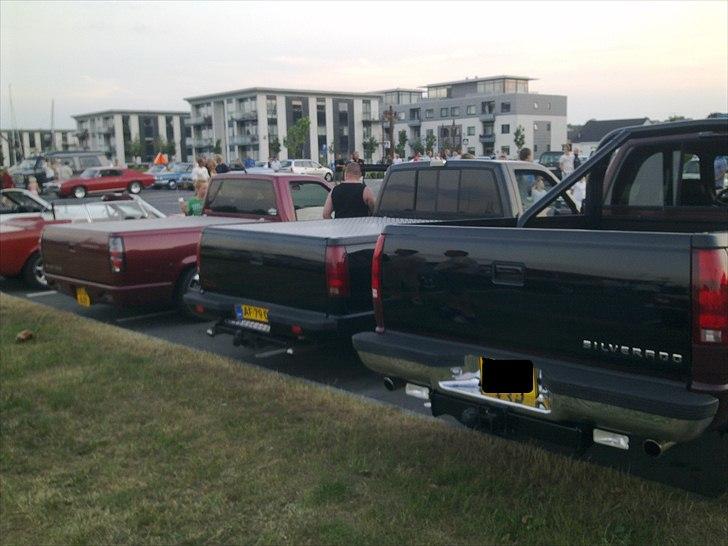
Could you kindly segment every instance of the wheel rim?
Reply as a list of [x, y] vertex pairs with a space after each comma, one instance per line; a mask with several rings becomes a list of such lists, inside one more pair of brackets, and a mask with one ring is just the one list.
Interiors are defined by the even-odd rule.
[[177, 184], [173, 181], [169, 183], [169, 189], [173, 190], [177, 188]]
[[136, 194], [140, 192], [141, 190], [141, 185], [137, 182], [132, 182], [129, 188], [130, 192]]
[[332, 177], [331, 174], [327, 173], [325, 176], [325, 179], [328, 181], [330, 181]]
[[85, 192], [84, 188], [80, 187], [78, 187], [74, 189], [74, 195], [75, 197], [80, 199], [84, 197], [86, 192]]
[[47, 287], [47, 280], [46, 280], [43, 268], [43, 262], [40, 258], [33, 264], [33, 274], [38, 284], [44, 287]]

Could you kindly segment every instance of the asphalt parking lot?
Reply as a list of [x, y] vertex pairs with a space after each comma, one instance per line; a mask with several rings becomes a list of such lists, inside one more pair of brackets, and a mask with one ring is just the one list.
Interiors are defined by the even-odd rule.
[[[407, 397], [402, 390], [391, 392], [385, 390], [379, 377], [364, 367], [353, 350], [345, 345], [334, 345], [324, 348], [307, 348], [290, 355], [275, 347], [246, 348], [234, 347], [229, 336], [209, 337], [205, 332], [212, 323], [193, 322], [182, 317], [174, 310], [153, 308], [117, 309], [104, 305], [97, 305], [87, 308], [77, 305], [75, 300], [52, 291], [40, 292], [26, 289], [17, 279], [0, 279], [0, 291], [89, 318], [150, 335], [172, 342], [223, 355], [234, 360], [251, 363], [272, 370], [324, 384], [425, 415], [430, 415], [420, 400]], [[638, 448], [625, 452], [601, 446], [594, 446], [579, 456], [596, 464], [619, 469], [644, 478], [661, 482], [709, 496], [716, 496], [728, 491], [728, 435], [709, 434], [695, 442], [676, 446], [657, 459], [650, 459]], [[182, 190], [146, 190], [140, 196], [166, 214], [178, 213], [178, 197], [190, 197], [193, 192]], [[563, 448], [546, 444], [538, 444], [543, 448], [559, 451]]]

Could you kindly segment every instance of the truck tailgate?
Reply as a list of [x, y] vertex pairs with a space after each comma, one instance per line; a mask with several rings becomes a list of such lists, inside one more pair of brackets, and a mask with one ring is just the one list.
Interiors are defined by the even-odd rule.
[[450, 228], [434, 226], [394, 226], [387, 229], [382, 267], [384, 322], [387, 329], [449, 339], [485, 346], [518, 348], [520, 352], [549, 355], [671, 378], [688, 378], [691, 356], [691, 234], [675, 233], [620, 232], [486, 228]]

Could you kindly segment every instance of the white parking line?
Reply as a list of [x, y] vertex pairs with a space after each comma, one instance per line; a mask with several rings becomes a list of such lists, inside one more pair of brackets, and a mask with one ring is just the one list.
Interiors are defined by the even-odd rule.
[[57, 294], [58, 292], [54, 290], [50, 290], [52, 291], [46, 291], [30, 293], [26, 294], [26, 297], [30, 298], [41, 297], [43, 296]]
[[134, 316], [117, 319], [114, 321], [117, 323], [123, 323], [128, 322], [161, 316], [163, 316], [177, 313], [177, 310], [168, 310], [170, 311], [165, 311]]

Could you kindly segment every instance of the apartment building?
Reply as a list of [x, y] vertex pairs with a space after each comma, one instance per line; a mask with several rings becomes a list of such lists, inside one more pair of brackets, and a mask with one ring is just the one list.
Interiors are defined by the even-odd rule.
[[[264, 160], [276, 154], [281, 160], [300, 155], [327, 164], [338, 152], [345, 156], [356, 150], [364, 156], [369, 155], [364, 143], [373, 137], [379, 144], [382, 140], [380, 109], [381, 95], [374, 93], [355, 93], [294, 89], [254, 87], [240, 90], [186, 98], [191, 107], [192, 147], [195, 155], [219, 151], [228, 162], [249, 157], [256, 160]], [[283, 144], [289, 128], [305, 116], [311, 121], [302, 151], [288, 150]], [[378, 161], [382, 156], [380, 145], [371, 154], [371, 161]]]
[[76, 149], [78, 145], [75, 130], [69, 129], [19, 129], [15, 130], [5, 129], [0, 129], [0, 151], [2, 167], [9, 167], [21, 161], [26, 157], [52, 151], [62, 151]]
[[518, 155], [513, 136], [521, 126], [525, 137], [524, 146], [533, 150], [536, 159], [542, 152], [559, 149], [567, 140], [567, 97], [562, 95], [542, 95], [529, 90], [531, 78], [504, 75], [484, 78], [476, 78], [426, 85], [423, 95], [416, 99], [414, 90], [387, 90], [383, 96], [383, 108], [385, 112], [391, 107], [396, 113], [393, 145], [397, 144], [400, 131], [405, 131], [407, 136], [406, 154], [411, 155], [416, 141], [426, 145], [428, 137], [436, 149], [461, 149], [477, 156], [504, 153], [511, 159]]
[[173, 161], [185, 161], [192, 156], [192, 135], [189, 123], [190, 113], [183, 111], [105, 110], [107, 111], [73, 115], [77, 125], [76, 133], [81, 149], [98, 150], [123, 163], [146, 162], [152, 161], [157, 153], [166, 152]]

